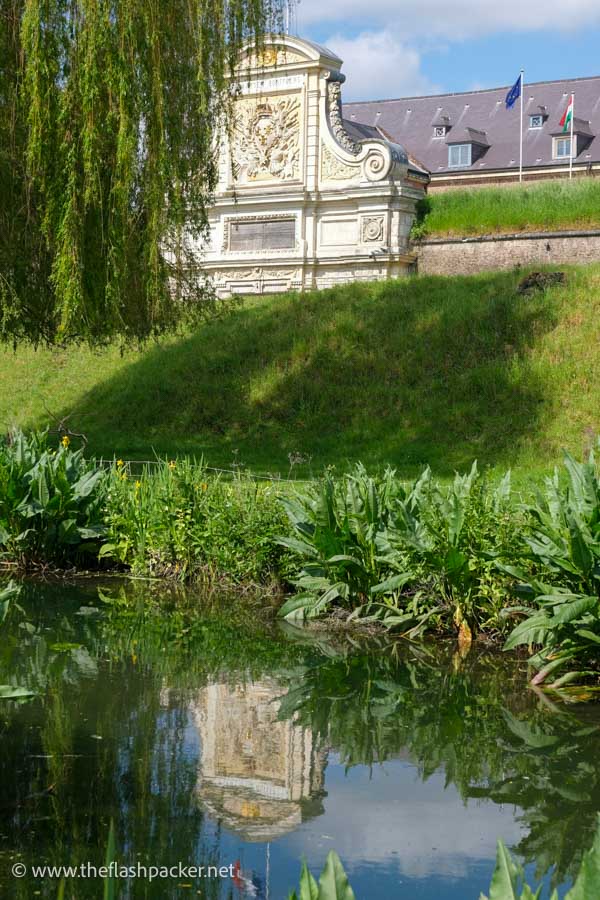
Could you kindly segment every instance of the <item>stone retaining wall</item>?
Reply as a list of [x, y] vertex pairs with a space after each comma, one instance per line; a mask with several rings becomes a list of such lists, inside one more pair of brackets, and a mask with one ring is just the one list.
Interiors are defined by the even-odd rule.
[[498, 270], [542, 264], [582, 264], [600, 261], [600, 230], [541, 232], [485, 236], [469, 238], [432, 238], [421, 241], [414, 248], [417, 254], [417, 269], [420, 274], [448, 275], [471, 274], [483, 271]]

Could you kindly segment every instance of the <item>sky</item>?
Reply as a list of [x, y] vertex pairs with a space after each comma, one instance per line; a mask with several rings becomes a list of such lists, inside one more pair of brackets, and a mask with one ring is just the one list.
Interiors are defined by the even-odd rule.
[[342, 58], [347, 79], [344, 89], [344, 100], [379, 99], [478, 89], [513, 84], [523, 67], [525, 83], [537, 81], [600, 75], [600, 0], [409, 0], [301, 0], [296, 8], [294, 32], [328, 46]]

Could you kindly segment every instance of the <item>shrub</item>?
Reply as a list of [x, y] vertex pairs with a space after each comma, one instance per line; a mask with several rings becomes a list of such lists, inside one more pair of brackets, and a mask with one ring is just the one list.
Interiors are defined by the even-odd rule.
[[22, 563], [47, 563], [63, 565], [96, 556], [103, 535], [102, 514], [106, 480], [104, 472], [95, 462], [84, 460], [82, 449], [72, 450], [66, 435], [56, 448], [50, 446], [47, 432], [26, 436], [21, 431], [13, 431], [0, 445], [0, 549], [12, 559]]

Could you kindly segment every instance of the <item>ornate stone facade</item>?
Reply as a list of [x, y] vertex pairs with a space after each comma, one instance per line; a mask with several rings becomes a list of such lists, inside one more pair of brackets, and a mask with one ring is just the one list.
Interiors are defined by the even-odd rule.
[[422, 197], [429, 175], [410, 161], [402, 147], [388, 142], [376, 128], [348, 123], [343, 117], [341, 61], [330, 50], [292, 36], [266, 38], [266, 45], [258, 58], [251, 47], [240, 59], [234, 122], [230, 144], [223, 138], [219, 182], [211, 215], [211, 239], [200, 251], [204, 271], [212, 278], [218, 295], [277, 292], [325, 287], [350, 281], [379, 279], [406, 273], [414, 263], [408, 244], [408, 234], [417, 201]]

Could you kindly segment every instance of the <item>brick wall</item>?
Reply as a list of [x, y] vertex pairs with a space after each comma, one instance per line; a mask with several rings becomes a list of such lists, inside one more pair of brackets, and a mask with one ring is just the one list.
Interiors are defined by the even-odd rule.
[[468, 274], [484, 271], [510, 269], [519, 266], [528, 266], [542, 264], [582, 264], [600, 261], [600, 230], [572, 231], [487, 236], [467, 239], [427, 239], [416, 244], [414, 248], [417, 253], [417, 271], [421, 274], [447, 275]]

